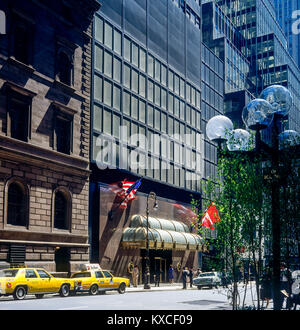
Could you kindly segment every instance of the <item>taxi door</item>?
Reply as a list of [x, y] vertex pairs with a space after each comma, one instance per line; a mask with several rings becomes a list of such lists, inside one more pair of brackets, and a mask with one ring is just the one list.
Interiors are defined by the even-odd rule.
[[40, 278], [41, 288], [40, 292], [49, 292], [49, 293], [53, 292], [57, 292], [59, 288], [59, 284], [57, 280], [48, 273], [45, 271], [41, 269], [38, 269], [37, 272], [38, 273]]
[[98, 284], [100, 290], [106, 289], [111, 287], [110, 283], [110, 279], [105, 277], [104, 272], [100, 271], [95, 271], [95, 276], [97, 280]]
[[28, 293], [36, 293], [41, 292], [41, 286], [40, 279], [34, 269], [26, 269], [25, 272], [24, 279], [25, 277], [25, 282], [28, 288]]
[[107, 288], [113, 288], [117, 286], [114, 283], [112, 274], [111, 274], [107, 271], [102, 271], [105, 277], [105, 284]]

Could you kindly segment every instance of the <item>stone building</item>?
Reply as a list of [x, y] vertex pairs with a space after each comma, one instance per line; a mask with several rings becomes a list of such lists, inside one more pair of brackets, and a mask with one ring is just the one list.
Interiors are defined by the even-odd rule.
[[3, 0], [0, 4], [0, 10], [5, 21], [5, 28], [0, 35], [0, 267], [23, 263], [27, 265], [43, 267], [53, 272], [67, 272], [77, 270], [79, 263], [89, 262], [88, 221], [89, 163], [91, 44], [93, 15], [101, 5], [95, 0], [58, 0], [54, 1], [36, 0], [19, 1], [15, 0]]

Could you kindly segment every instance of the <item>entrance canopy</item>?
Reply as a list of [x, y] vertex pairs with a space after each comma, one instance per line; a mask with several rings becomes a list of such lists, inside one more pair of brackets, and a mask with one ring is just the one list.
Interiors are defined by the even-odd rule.
[[[198, 235], [190, 233], [188, 226], [182, 222], [151, 217], [149, 217], [149, 229], [148, 234], [149, 244], [149, 248], [154, 249], [195, 250], [201, 250], [205, 240]], [[146, 248], [147, 234], [147, 217], [140, 215], [134, 215], [131, 219], [130, 226], [124, 230], [122, 238], [122, 247], [129, 247]]]

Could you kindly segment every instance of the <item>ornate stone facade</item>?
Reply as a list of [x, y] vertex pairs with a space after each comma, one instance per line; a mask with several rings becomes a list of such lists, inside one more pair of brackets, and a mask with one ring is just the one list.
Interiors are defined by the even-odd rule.
[[0, 8], [6, 15], [6, 34], [0, 34], [0, 267], [22, 262], [28, 265], [41, 266], [53, 272], [58, 271], [70, 272], [77, 269], [78, 264], [89, 261], [88, 222], [89, 167], [90, 99], [91, 51], [91, 39], [93, 14], [101, 6], [96, 0], [74, 1], [76, 0], [44, 1], [40, 0], [14, 1], [1, 1]]

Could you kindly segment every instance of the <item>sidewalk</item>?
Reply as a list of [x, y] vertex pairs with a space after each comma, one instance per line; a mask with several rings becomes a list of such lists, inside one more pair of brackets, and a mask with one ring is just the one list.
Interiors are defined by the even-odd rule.
[[[183, 284], [179, 282], [180, 283], [172, 283], [174, 284], [166, 283], [160, 283], [160, 287], [156, 287], [154, 283], [150, 283], [151, 289], [144, 289], [144, 284], [140, 284], [136, 287], [133, 287], [132, 283], [130, 283], [130, 287], [126, 288], [126, 292], [140, 292], [163, 291], [167, 291], [182, 290], [183, 288]], [[193, 285], [193, 286], [191, 289], [188, 282], [187, 284], [187, 290], [193, 290], [198, 289], [197, 286]], [[244, 286], [243, 285], [241, 282], [237, 285], [240, 287]]]
[[[160, 283], [160, 286], [158, 287], [153, 283], [150, 284], [151, 288], [152, 289], [144, 289], [144, 284], [141, 284], [136, 287], [133, 287], [131, 283], [131, 286], [128, 288], [126, 288], [126, 292], [142, 292], [161, 291], [169, 291], [182, 290], [183, 288], [183, 284], [181, 283], [172, 283], [174, 284], [166, 283]], [[187, 290], [194, 290], [198, 288], [195, 286], [192, 287], [194, 288], [190, 288], [187, 284]]]

